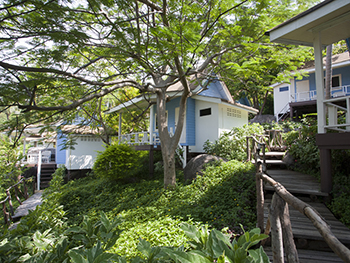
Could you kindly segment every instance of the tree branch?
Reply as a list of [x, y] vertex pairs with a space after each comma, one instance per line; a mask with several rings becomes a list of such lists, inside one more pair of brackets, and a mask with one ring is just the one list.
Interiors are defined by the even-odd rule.
[[142, 3], [148, 6], [153, 9], [158, 11], [162, 11], [162, 8], [158, 6], [154, 3], [150, 2], [152, 1], [144, 0], [137, 0], [137, 1]]
[[124, 81], [120, 83], [113, 86], [109, 88], [104, 89], [97, 93], [93, 93], [83, 98], [79, 99], [68, 105], [64, 106], [53, 106], [49, 107], [34, 105], [18, 105], [18, 108], [24, 111], [24, 112], [28, 112], [32, 110], [41, 111], [66, 111], [75, 109], [75, 108], [84, 103], [96, 98], [100, 98], [120, 88], [122, 88], [128, 86], [133, 86], [133, 82]]
[[15, 65], [3, 62], [0, 61], [0, 66], [6, 69], [11, 69], [19, 71], [27, 72], [44, 73], [51, 73], [69, 77], [76, 79], [91, 85], [102, 86], [102, 87], [107, 86], [122, 84], [123, 82], [127, 82], [129, 86], [136, 87], [134, 88], [142, 89], [142, 88], [136, 81], [132, 80], [121, 80], [105, 82], [93, 81], [87, 79], [69, 72], [67, 72], [55, 69], [45, 68], [26, 67], [22, 66]]

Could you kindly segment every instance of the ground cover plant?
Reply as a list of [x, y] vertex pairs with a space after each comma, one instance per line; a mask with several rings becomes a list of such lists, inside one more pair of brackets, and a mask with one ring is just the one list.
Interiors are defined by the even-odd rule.
[[[0, 246], [0, 259], [9, 262], [128, 262], [174, 262], [175, 258], [180, 262], [252, 262], [268, 262], [263, 249], [254, 247], [259, 241], [265, 238], [255, 226], [254, 197], [254, 170], [252, 165], [234, 161], [219, 164], [207, 168], [205, 174], [189, 185], [184, 185], [179, 177], [176, 189], [171, 191], [163, 189], [161, 177], [150, 180], [144, 180], [139, 183], [127, 184], [105, 178], [91, 176], [62, 185], [64, 169], [59, 169], [44, 195], [44, 204], [24, 218], [16, 230], [10, 231], [5, 230], [1, 237]], [[234, 234], [244, 234], [232, 241]], [[222, 232], [214, 229], [208, 230], [216, 225]]]
[[119, 238], [113, 251], [124, 255], [135, 256], [137, 244], [140, 237], [148, 241], [153, 245], [179, 246], [185, 242], [185, 236], [178, 226], [182, 222], [186, 222], [203, 224], [220, 229], [228, 226], [230, 233], [241, 233], [240, 223], [247, 229], [255, 228], [255, 192], [254, 169], [251, 164], [246, 164], [236, 161], [221, 163], [216, 166], [208, 167], [205, 173], [191, 184], [185, 186], [181, 173], [178, 174], [177, 187], [172, 191], [164, 190], [161, 176], [150, 180], [143, 180], [139, 183], [127, 184], [93, 176], [76, 181], [71, 181], [64, 187], [60, 201], [65, 209], [69, 225], [75, 225], [82, 221], [85, 214], [94, 221], [98, 219], [100, 211], [104, 211], [110, 218], [120, 215], [124, 220], [120, 227], [126, 229]]

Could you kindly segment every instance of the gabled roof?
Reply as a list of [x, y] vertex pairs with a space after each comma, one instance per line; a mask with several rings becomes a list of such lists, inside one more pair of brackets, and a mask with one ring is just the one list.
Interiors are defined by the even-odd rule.
[[266, 32], [265, 34], [270, 36], [271, 42], [275, 42], [300, 45], [313, 46], [314, 34], [319, 33], [322, 45], [328, 45], [338, 41], [346, 39], [350, 37], [350, 0], [326, 0], [302, 13]]
[[[348, 65], [350, 65], [350, 56], [349, 52], [342, 52], [344, 53], [333, 55], [332, 58], [332, 68], [340, 67]], [[304, 66], [300, 67], [299, 70], [302, 70], [311, 71], [315, 69], [315, 62], [314, 60], [312, 61], [306, 62]], [[323, 60], [323, 65], [327, 64], [326, 63], [326, 57], [324, 57]], [[350, 27], [350, 24], [349, 25]]]
[[[219, 100], [241, 108], [253, 113], [257, 113], [259, 111], [254, 108], [243, 105], [235, 102], [232, 98], [231, 94], [228, 89], [224, 82], [223, 82], [218, 79], [215, 79], [210, 81], [206, 80], [200, 80], [190, 81], [190, 88], [193, 94], [192, 96], [201, 97], [211, 98]], [[145, 94], [136, 97], [105, 112], [108, 114], [115, 112], [123, 112], [132, 109], [142, 108], [146, 108], [150, 103], [155, 105], [156, 101], [156, 94]], [[170, 99], [181, 97], [183, 88], [180, 82], [168, 87], [167, 94]]]

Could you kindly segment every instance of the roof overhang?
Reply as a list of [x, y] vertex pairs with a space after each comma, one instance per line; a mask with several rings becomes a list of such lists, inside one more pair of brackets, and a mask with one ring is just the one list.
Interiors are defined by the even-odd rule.
[[350, 0], [326, 0], [317, 5], [268, 31], [266, 34], [270, 36], [271, 42], [276, 42], [280, 43], [298, 45], [313, 46], [314, 36], [319, 33], [322, 45], [326, 46], [333, 43], [350, 37]]
[[214, 103], [236, 108], [247, 111], [248, 112], [254, 114], [256, 114], [260, 111], [252, 107], [248, 106], [232, 101], [233, 102], [223, 100], [219, 98], [210, 97], [202, 96], [198, 94], [193, 96], [194, 99], [202, 101]]

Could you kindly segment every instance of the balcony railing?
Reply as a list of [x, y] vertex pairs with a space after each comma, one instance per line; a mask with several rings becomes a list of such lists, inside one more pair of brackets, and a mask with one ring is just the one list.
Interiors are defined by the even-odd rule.
[[[153, 138], [151, 143], [150, 137], [150, 133], [147, 131], [143, 132], [138, 132], [121, 135], [121, 142], [124, 143], [131, 145], [151, 145], [149, 144], [156, 145], [160, 145], [160, 140], [158, 134], [158, 132], [153, 132], [152, 134]], [[176, 150], [176, 154], [178, 155], [184, 169], [187, 163], [187, 151], [186, 147], [188, 146], [183, 146], [179, 143], [177, 148]], [[170, 135], [173, 136], [173, 133], [171, 128], [170, 133]]]
[[[316, 100], [317, 98], [316, 90], [311, 90], [313, 91], [304, 92], [300, 92], [292, 94], [291, 95], [291, 102], [299, 102], [303, 101]], [[350, 95], [350, 85], [344, 85], [346, 86], [332, 87], [330, 92], [332, 98], [340, 97]]]
[[121, 142], [131, 145], [147, 145], [151, 144], [156, 145], [160, 145], [160, 142], [159, 137], [157, 132], [153, 132], [152, 135], [153, 137], [152, 144], [150, 138], [151, 140], [150, 133], [147, 131], [143, 131], [145, 132], [138, 132], [121, 135]]

